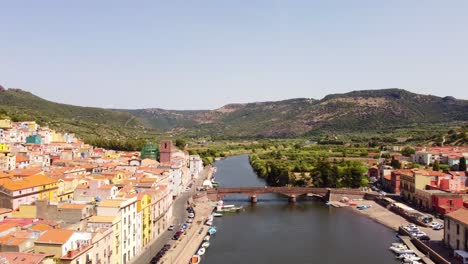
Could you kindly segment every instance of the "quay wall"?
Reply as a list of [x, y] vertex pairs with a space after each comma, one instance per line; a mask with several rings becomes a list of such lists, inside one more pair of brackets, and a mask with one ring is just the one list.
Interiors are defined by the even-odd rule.
[[[437, 264], [450, 264], [450, 262], [448, 261], [433, 250], [428, 246], [418, 239], [412, 237], [411, 241], [417, 249], [427, 256]], [[402, 235], [411, 237], [410, 233], [406, 230], [404, 228], [400, 227], [398, 231], [400, 235]]]

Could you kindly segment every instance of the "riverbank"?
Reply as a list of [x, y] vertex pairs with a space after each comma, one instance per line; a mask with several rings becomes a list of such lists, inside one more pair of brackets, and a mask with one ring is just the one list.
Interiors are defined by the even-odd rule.
[[[365, 216], [373, 220], [378, 223], [387, 227], [397, 232], [400, 226], [406, 226], [411, 223], [401, 216], [383, 207], [374, 201], [370, 200], [364, 200], [357, 203], [360, 205], [367, 205], [372, 206], [365, 210], [359, 210], [354, 207], [348, 207], [348, 209], [352, 211]], [[443, 230], [434, 230], [430, 228], [424, 227], [420, 227], [420, 230], [424, 232], [430, 236], [432, 240], [443, 240]]]

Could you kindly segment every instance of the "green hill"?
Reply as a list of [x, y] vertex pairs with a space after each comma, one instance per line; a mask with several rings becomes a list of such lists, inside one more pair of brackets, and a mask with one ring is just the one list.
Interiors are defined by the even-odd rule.
[[[215, 110], [184, 111], [158, 109], [116, 110], [75, 106], [51, 102], [19, 89], [0, 90], [0, 112], [16, 120], [35, 120], [39, 123], [63, 131], [70, 131], [88, 140], [99, 139], [144, 139], [159, 136], [175, 136], [227, 138], [257, 138], [268, 137], [277, 138], [311, 136], [315, 138], [361, 142], [366, 142], [376, 137], [386, 142], [405, 141], [422, 142], [432, 140], [436, 136], [440, 138], [450, 130], [459, 128], [468, 123], [468, 101], [447, 97], [415, 94], [401, 89], [390, 89], [355, 91], [350, 93], [329, 95], [320, 100], [302, 98], [271, 102], [261, 102], [242, 104], [230, 104]], [[460, 145], [460, 136], [447, 136], [447, 141]]]
[[138, 131], [144, 128], [142, 122], [129, 113], [121, 112], [98, 108], [90, 107], [83, 107], [56, 103], [45, 100], [30, 93], [19, 89], [9, 89], [0, 91], [0, 110], [3, 115], [7, 115], [15, 121], [34, 120], [42, 125], [48, 125], [52, 128], [62, 131], [74, 132], [82, 138], [87, 139], [102, 138], [115, 139], [131, 137], [137, 137], [139, 133]]

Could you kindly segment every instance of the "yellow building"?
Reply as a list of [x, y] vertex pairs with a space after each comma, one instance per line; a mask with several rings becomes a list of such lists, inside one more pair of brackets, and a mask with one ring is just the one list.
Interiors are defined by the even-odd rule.
[[66, 141], [62, 133], [57, 132], [52, 130], [51, 133], [51, 141], [54, 142], [64, 142]]
[[142, 227], [141, 234], [141, 239], [143, 249], [146, 245], [148, 245], [151, 239], [150, 234], [151, 236], [151, 211], [150, 213], [151, 197], [147, 194], [143, 193], [139, 193], [137, 199], [138, 197], [137, 204], [137, 214], [141, 213], [142, 217], [141, 218], [142, 222], [141, 227]]
[[58, 181], [51, 178], [48, 178], [52, 180], [48, 182], [45, 182], [45, 184], [39, 186], [38, 189], [40, 193], [39, 194], [39, 200], [47, 200], [51, 202], [58, 202]]
[[11, 148], [10, 144], [2, 143], [0, 143], [0, 152], [4, 152], [3, 153], [7, 152], [11, 152]]
[[0, 119], [0, 128], [3, 129], [8, 129], [12, 128], [12, 123], [10, 119]]
[[24, 204], [19, 206], [18, 210], [14, 211], [13, 212], [13, 217], [16, 218], [37, 218], [37, 209], [36, 205], [28, 205]]
[[419, 170], [415, 169], [410, 172], [402, 172], [400, 179], [401, 193], [402, 197], [406, 199], [407, 201], [416, 202], [417, 190], [425, 190], [427, 185], [431, 185], [431, 182], [437, 182], [439, 177], [443, 177], [447, 176], [442, 172], [434, 171]]
[[58, 182], [58, 187], [57, 200], [59, 201], [63, 201], [74, 198], [74, 193], [75, 189], [78, 185], [78, 180], [76, 179], [68, 179], [62, 180], [64, 179], [59, 179]]

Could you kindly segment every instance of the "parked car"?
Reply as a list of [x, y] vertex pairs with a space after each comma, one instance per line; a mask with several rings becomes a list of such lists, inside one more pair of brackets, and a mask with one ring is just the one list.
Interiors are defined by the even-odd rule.
[[194, 218], [195, 216], [196, 215], [192, 212], [193, 213], [189, 213], [188, 217], [190, 218]]
[[432, 228], [435, 230], [441, 230], [445, 227], [444, 226], [443, 224], [440, 224]]
[[433, 221], [433, 218], [431, 217], [425, 217], [423, 220], [423, 222], [427, 224]]
[[168, 228], [169, 231], [173, 231], [174, 229], [174, 225], [170, 225]]
[[425, 235], [420, 237], [419, 236], [419, 240], [424, 241], [430, 241], [431, 240], [429, 236]]
[[187, 221], [187, 223], [192, 223], [193, 221], [193, 219], [192, 218], [188, 218]]

